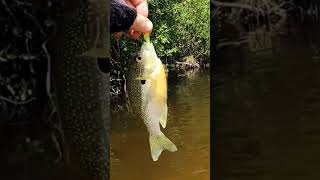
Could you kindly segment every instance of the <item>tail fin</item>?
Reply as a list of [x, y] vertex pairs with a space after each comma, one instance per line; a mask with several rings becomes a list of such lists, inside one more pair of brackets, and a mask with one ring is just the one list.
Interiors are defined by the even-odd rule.
[[149, 140], [151, 152], [152, 157], [153, 161], [157, 161], [162, 151], [165, 150], [165, 149], [170, 151], [173, 152], [177, 151], [177, 148], [174, 143], [173, 143], [163, 134], [159, 135], [151, 135], [149, 136]]

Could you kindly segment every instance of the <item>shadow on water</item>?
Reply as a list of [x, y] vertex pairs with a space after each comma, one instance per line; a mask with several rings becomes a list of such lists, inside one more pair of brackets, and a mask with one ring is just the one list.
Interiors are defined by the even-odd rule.
[[210, 176], [210, 112], [209, 108], [210, 98], [210, 77], [208, 72], [204, 72], [194, 74], [182, 80], [168, 86], [168, 121], [166, 129], [163, 131], [169, 139], [170, 139], [177, 145], [178, 151], [173, 153], [167, 151], [163, 151], [157, 163], [152, 161], [149, 148], [148, 135], [147, 131], [142, 122], [138, 122], [127, 114], [128, 127], [123, 128], [118, 124], [121, 118], [125, 118], [125, 116], [120, 116], [116, 114], [112, 116], [112, 123], [111, 162], [111, 180], [121, 180], [125, 179], [136, 180], [144, 179], [153, 180], [180, 180], [184, 179], [193, 180], [208, 180]]
[[320, 44], [319, 26], [310, 28], [306, 25], [290, 31], [292, 34], [273, 34], [260, 30], [255, 31], [247, 34], [247, 42], [239, 46], [225, 46], [218, 51], [218, 60], [213, 80], [215, 85], [214, 90], [215, 95], [213, 104], [215, 105], [214, 118], [216, 122], [215, 133], [216, 149], [218, 156], [218, 170], [220, 179], [256, 180], [283, 179], [320, 179], [320, 174], [317, 169], [320, 158], [319, 154], [320, 148], [320, 58], [319, 54]]

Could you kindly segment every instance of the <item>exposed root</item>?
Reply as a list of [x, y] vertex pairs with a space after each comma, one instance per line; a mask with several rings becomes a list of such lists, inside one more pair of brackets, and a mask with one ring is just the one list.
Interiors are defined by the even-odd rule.
[[56, 137], [54, 133], [51, 133], [51, 138], [55, 146], [58, 153], [58, 157], [53, 161], [56, 163], [57, 163], [61, 161], [63, 156], [62, 149], [59, 142]]
[[211, 3], [215, 6], [219, 8], [226, 8], [230, 9], [230, 13], [224, 14], [227, 21], [233, 24], [238, 25], [244, 24], [250, 28], [250, 29], [262, 26], [266, 26], [270, 31], [276, 31], [280, 29], [285, 24], [288, 17], [289, 9], [295, 9], [302, 18], [299, 20], [303, 20], [304, 13], [302, 8], [297, 6], [291, 1], [287, 1], [281, 0], [277, 1], [273, 0], [254, 0], [256, 1], [248, 0], [240, 0], [235, 3], [215, 1], [211, 0]]
[[29, 99], [25, 101], [15, 101], [11, 99], [5, 97], [1, 97], [0, 95], [0, 100], [1, 100], [11, 103], [15, 105], [22, 105], [27, 104], [35, 100], [37, 99], [34, 97]]

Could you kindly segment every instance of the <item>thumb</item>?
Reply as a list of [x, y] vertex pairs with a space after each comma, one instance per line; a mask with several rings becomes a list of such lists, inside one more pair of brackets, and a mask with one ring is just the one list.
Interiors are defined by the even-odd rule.
[[143, 33], [150, 33], [152, 31], [153, 27], [153, 23], [147, 18], [140, 14], [137, 14], [136, 18], [133, 23], [131, 27], [130, 28], [129, 33], [131, 30], [136, 31]]

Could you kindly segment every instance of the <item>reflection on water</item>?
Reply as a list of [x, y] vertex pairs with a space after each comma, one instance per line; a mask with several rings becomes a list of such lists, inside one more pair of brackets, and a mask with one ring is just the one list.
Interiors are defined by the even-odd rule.
[[256, 42], [240, 46], [226, 46], [218, 52], [219, 56], [213, 81], [216, 86], [215, 91], [214, 110], [216, 148], [219, 167], [219, 179], [255, 180], [314, 179], [320, 179], [320, 174], [318, 170], [320, 155], [320, 75], [319, 53], [320, 45], [320, 37], [319, 30], [309, 29], [305, 27], [297, 28], [290, 34], [283, 35], [262, 33], [256, 33]]
[[209, 105], [210, 101], [210, 78], [209, 73], [198, 73], [173, 84], [169, 84], [168, 89], [168, 121], [166, 129], [162, 132], [177, 145], [178, 151], [173, 153], [167, 151], [163, 151], [157, 163], [152, 161], [149, 148], [148, 135], [146, 128], [141, 123], [131, 118], [127, 115], [128, 126], [125, 128], [121, 128], [119, 117], [124, 118], [124, 116], [112, 115], [112, 130], [111, 134], [112, 138], [111, 147], [111, 180], [140, 180], [144, 179], [153, 180], [209, 180], [210, 176], [210, 109]]

